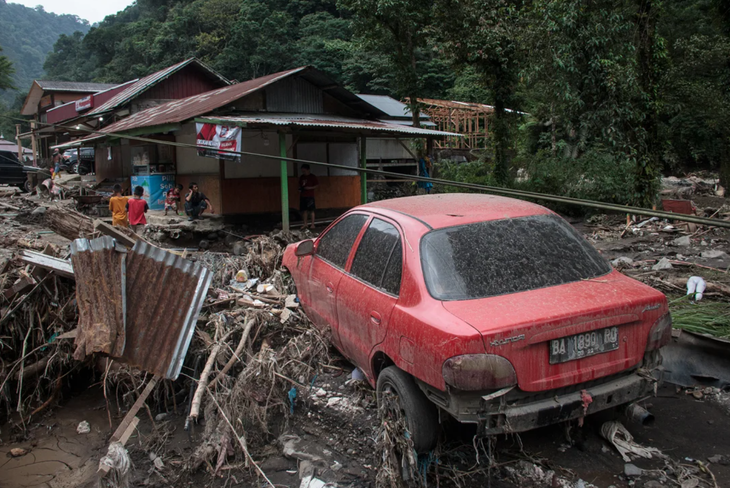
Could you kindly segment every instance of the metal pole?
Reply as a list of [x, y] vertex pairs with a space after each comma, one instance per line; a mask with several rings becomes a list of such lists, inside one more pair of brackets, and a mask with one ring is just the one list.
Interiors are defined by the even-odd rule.
[[36, 122], [32, 120], [31, 125], [31, 141], [33, 157], [33, 166], [37, 167], [39, 166], [37, 146], [36, 131]]
[[[364, 135], [360, 137], [360, 166], [362, 169], [366, 169], [367, 163], [366, 142], [366, 138]], [[361, 204], [367, 204], [367, 175], [364, 171], [360, 173], [361, 195]]]
[[282, 158], [280, 162], [281, 184], [282, 223], [282, 228], [284, 232], [290, 231], [289, 212], [288, 179], [287, 168], [287, 157], [286, 134], [280, 131], [279, 135], [280, 157]]
[[18, 158], [24, 165], [25, 163], [23, 157], [23, 150], [20, 137], [20, 129], [21, 125], [20, 124], [16, 124], [16, 141], [18, 149]]

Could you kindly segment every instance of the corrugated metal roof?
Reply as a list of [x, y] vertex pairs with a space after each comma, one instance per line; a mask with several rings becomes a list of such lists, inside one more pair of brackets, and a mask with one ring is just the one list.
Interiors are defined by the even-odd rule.
[[358, 108], [362, 113], [376, 117], [386, 116], [385, 113], [362, 100], [347, 90], [333, 83], [326, 75], [311, 67], [302, 67], [269, 75], [183, 99], [172, 101], [134, 114], [118, 122], [105, 127], [101, 131], [110, 133], [181, 122], [216, 110], [285, 78], [298, 74], [308, 81], [342, 102]]
[[178, 100], [171, 101], [136, 113], [120, 121], [103, 128], [103, 132], [113, 133], [133, 129], [180, 122], [209, 112], [226, 105], [240, 98], [256, 91], [274, 82], [301, 71], [306, 68], [297, 68], [229, 86], [201, 94]]
[[76, 350], [73, 357], [79, 361], [97, 351], [115, 357], [121, 356], [125, 348], [126, 322], [126, 306], [125, 295], [126, 291], [125, 270], [126, 249], [117, 247], [114, 238], [105, 236], [94, 240], [76, 239], [70, 244], [71, 260], [76, 280], [76, 295], [79, 314], [79, 332], [75, 340]]
[[[409, 107], [405, 104], [391, 97], [382, 95], [362, 94], [358, 94], [357, 96], [372, 105], [378, 108], [387, 114], [390, 117], [412, 120], [412, 113]], [[419, 118], [424, 119], [429, 119], [427, 114], [421, 113]]]
[[203, 266], [151, 245], [139, 239], [127, 257], [127, 337], [125, 349], [121, 359], [128, 364], [169, 379], [176, 379], [179, 374], [196, 326], [198, 316], [212, 279], [212, 273]]
[[461, 134], [409, 126], [381, 121], [332, 116], [276, 114], [260, 115], [220, 116], [200, 117], [196, 120], [213, 122], [221, 122], [249, 126], [264, 125], [307, 127], [345, 129], [359, 131], [371, 131], [423, 136], [461, 136]]
[[105, 90], [118, 85], [116, 84], [93, 83], [83, 82], [61, 81], [47, 80], [35, 80], [39, 87], [46, 91], [55, 91], [82, 92], [93, 93]]
[[225, 78], [214, 70], [195, 58], [190, 58], [186, 60], [149, 75], [140, 79], [135, 83], [100, 106], [88, 113], [89, 116], [103, 114], [120, 106], [141, 94], [143, 92], [162, 81], [183, 68], [191, 64], [197, 64], [203, 69], [227, 84], [231, 82]]

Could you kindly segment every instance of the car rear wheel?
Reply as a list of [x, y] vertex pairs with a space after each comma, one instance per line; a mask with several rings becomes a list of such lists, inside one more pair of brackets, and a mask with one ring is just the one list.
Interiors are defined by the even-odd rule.
[[397, 420], [397, 416], [404, 416], [407, 429], [413, 441], [415, 450], [420, 453], [424, 453], [433, 449], [437, 443], [439, 432], [438, 413], [434, 404], [430, 402], [414, 381], [413, 377], [401, 370], [395, 366], [389, 366], [380, 373], [377, 382], [377, 398], [381, 414]]
[[19, 187], [23, 192], [27, 193], [31, 193], [33, 189], [32, 182], [28, 179], [26, 179], [22, 185], [19, 185]]

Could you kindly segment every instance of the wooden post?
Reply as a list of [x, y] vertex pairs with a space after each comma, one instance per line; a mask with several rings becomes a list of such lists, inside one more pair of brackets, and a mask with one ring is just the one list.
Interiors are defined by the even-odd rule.
[[[364, 170], [366, 167], [367, 162], [366, 143], [366, 138], [363, 134], [360, 138], [360, 167]], [[367, 176], [365, 172], [360, 172], [361, 188], [361, 204], [367, 204]]]
[[20, 124], [16, 124], [16, 139], [18, 150], [18, 159], [23, 163], [24, 163], [23, 154], [23, 150], [20, 137], [20, 129], [21, 125]]
[[[289, 232], [290, 228], [289, 215], [288, 177], [287, 164], [286, 158], [282, 159], [280, 163], [281, 193], [282, 217], [282, 228], [284, 232]], [[281, 132], [280, 131], [279, 136], [280, 156], [283, 158], [287, 157], [286, 137], [285, 133]]]
[[36, 129], [36, 125], [35, 121], [31, 121], [31, 138], [33, 161], [33, 166], [38, 167], [38, 155], [37, 148]]

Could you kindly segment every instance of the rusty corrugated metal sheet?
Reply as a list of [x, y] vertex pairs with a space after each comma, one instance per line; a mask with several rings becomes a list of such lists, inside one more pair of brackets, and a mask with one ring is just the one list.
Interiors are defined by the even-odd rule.
[[277, 114], [268, 114], [264, 115], [226, 116], [200, 117], [198, 120], [216, 123], [245, 124], [245, 126], [270, 125], [344, 129], [349, 129], [359, 131], [389, 132], [399, 134], [425, 136], [454, 136], [461, 137], [461, 134], [409, 126], [381, 121], [332, 116], [299, 115]]
[[76, 280], [76, 294], [79, 313], [79, 332], [76, 336], [74, 357], [79, 360], [95, 352], [100, 352], [119, 357], [125, 349], [126, 322], [125, 303], [126, 288], [125, 267], [126, 250], [118, 249], [113, 238], [105, 236], [95, 240], [77, 239], [70, 244], [71, 260]]
[[132, 366], [171, 379], [176, 379], [180, 372], [183, 361], [194, 332], [198, 316], [212, 279], [212, 274], [204, 267], [140, 240], [135, 245], [127, 258], [127, 341], [121, 360]]
[[209, 112], [226, 105], [281, 79], [306, 69], [305, 67], [277, 73], [186, 98], [172, 101], [136, 113], [120, 121], [103, 128], [101, 132], [112, 133], [145, 127], [174, 123], [178, 123]]
[[190, 58], [186, 60], [171, 66], [142, 78], [138, 81], [100, 106], [91, 111], [87, 115], [91, 116], [103, 114], [120, 106], [138, 96], [142, 93], [183, 68], [191, 64], [197, 64], [202, 68], [218, 78], [224, 83], [229, 84], [230, 82], [205, 64], [194, 58]]

